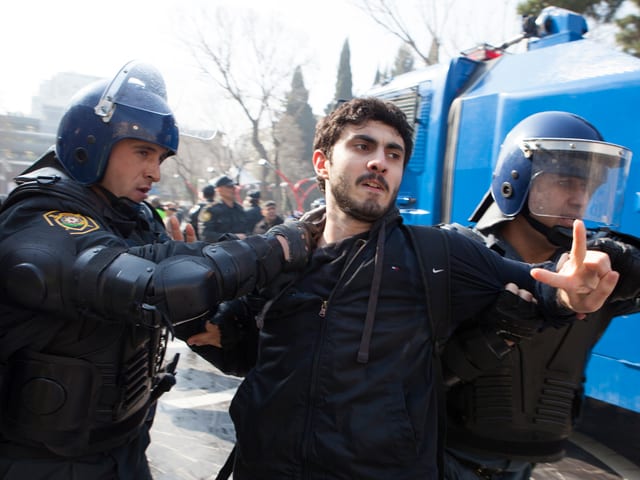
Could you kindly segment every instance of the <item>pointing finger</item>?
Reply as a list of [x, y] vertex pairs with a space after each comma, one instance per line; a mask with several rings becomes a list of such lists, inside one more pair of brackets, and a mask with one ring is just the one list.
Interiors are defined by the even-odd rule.
[[579, 220], [574, 220], [573, 227], [573, 238], [571, 250], [571, 256], [577, 268], [581, 267], [584, 261], [587, 249], [586, 233], [586, 229], [583, 221]]

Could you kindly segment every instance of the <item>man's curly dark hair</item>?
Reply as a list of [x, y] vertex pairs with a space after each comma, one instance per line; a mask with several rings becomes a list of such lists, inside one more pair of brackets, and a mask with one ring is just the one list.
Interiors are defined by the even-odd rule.
[[[340, 137], [346, 125], [361, 125], [368, 121], [378, 121], [394, 128], [403, 139], [405, 150], [404, 167], [409, 162], [413, 148], [413, 128], [409, 123], [405, 114], [398, 106], [391, 102], [374, 97], [361, 97], [342, 103], [332, 112], [325, 117], [317, 126], [314, 141], [314, 150], [321, 150], [330, 161], [333, 147]], [[319, 189], [324, 192], [324, 179], [317, 178]]]

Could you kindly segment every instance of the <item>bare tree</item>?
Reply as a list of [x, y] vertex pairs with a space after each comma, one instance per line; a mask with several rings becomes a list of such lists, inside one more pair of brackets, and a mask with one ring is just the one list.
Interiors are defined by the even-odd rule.
[[258, 17], [252, 10], [241, 10], [219, 7], [205, 9], [190, 19], [193, 26], [189, 29], [191, 36], [187, 41], [188, 47], [201, 70], [237, 109], [250, 126], [250, 142], [255, 152], [255, 158], [242, 157], [236, 167], [242, 169], [245, 163], [263, 158], [270, 161], [277, 160], [277, 144], [272, 134], [272, 127], [282, 109], [284, 94], [289, 84], [293, 65], [303, 64], [302, 59], [295, 58], [299, 49], [282, 47], [294, 43], [285, 28], [274, 18]]
[[[373, 21], [396, 37], [420, 58], [426, 66], [438, 63], [442, 34], [450, 9], [445, 6], [443, 15], [438, 13], [438, 2], [434, 1], [421, 2], [426, 9], [420, 9], [424, 27], [432, 39], [428, 48], [416, 38], [416, 32], [412, 30], [409, 24], [404, 18], [403, 14], [396, 4], [394, 0], [354, 0], [354, 4], [366, 13]], [[452, 5], [456, 0], [449, 0]], [[427, 15], [426, 8], [430, 10]], [[416, 11], [412, 10], [414, 16]]]
[[181, 135], [179, 148], [176, 156], [170, 158], [162, 164], [162, 181], [159, 187], [163, 195], [177, 201], [183, 200], [193, 204], [197, 202], [203, 186], [214, 177], [226, 173], [234, 166], [232, 152], [226, 144], [222, 134], [218, 134], [211, 138], [199, 138], [185, 135]]
[[432, 65], [440, 61], [443, 53], [452, 56], [474, 44], [486, 42], [502, 42], [519, 31], [519, 21], [516, 12], [516, 0], [484, 0], [480, 2], [463, 2], [459, 3], [455, 0], [418, 0], [414, 1], [380, 0], [351, 0], [352, 4], [364, 12], [383, 29], [395, 36], [415, 54], [426, 65]]

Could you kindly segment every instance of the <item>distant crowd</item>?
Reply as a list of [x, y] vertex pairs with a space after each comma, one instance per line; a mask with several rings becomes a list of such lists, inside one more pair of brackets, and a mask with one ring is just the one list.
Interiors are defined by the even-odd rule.
[[[202, 188], [200, 201], [192, 206], [186, 206], [170, 200], [164, 201], [158, 196], [153, 196], [148, 200], [163, 220], [168, 231], [171, 219], [174, 215], [180, 225], [180, 229], [184, 234], [188, 224], [192, 226], [196, 239], [214, 242], [227, 238], [232, 234], [236, 238], [245, 238], [250, 235], [266, 233], [271, 227], [281, 224], [286, 220], [299, 218], [304, 212], [298, 211], [291, 211], [286, 214], [281, 214], [275, 201], [271, 199], [262, 200], [260, 190], [254, 189], [248, 190], [242, 204], [238, 201], [238, 186], [234, 180], [226, 175], [222, 175]], [[311, 203], [310, 209], [324, 204], [324, 199], [320, 198]]]

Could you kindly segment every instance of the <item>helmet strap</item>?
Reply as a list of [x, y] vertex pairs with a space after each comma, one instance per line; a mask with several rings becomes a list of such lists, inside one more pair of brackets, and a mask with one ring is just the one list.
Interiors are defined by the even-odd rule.
[[563, 248], [570, 249], [572, 244], [572, 230], [566, 227], [558, 226], [548, 227], [534, 218], [531, 214], [527, 206], [525, 205], [522, 210], [522, 214], [531, 227], [543, 235], [552, 244]]

